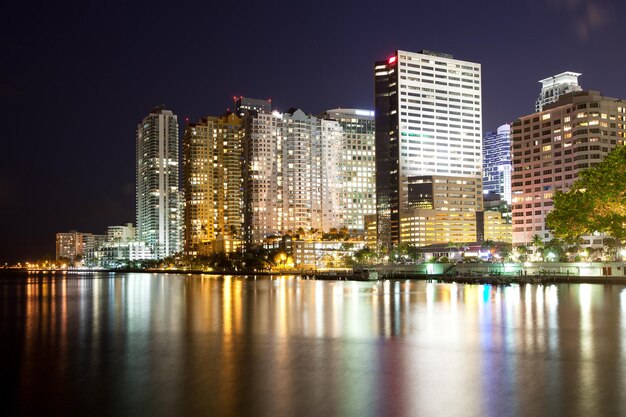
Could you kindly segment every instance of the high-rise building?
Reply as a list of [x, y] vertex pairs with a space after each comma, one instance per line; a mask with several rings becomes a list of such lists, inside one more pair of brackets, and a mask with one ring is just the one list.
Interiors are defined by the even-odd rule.
[[340, 166], [342, 136], [343, 132], [340, 125], [336, 120], [322, 119], [309, 115], [298, 109], [291, 109], [284, 113], [260, 113], [247, 116], [246, 126], [243, 142], [244, 166], [244, 233], [247, 244], [260, 245], [264, 238], [271, 235], [313, 229], [324, 230], [341, 227], [343, 215], [340, 202], [341, 197]]
[[340, 223], [352, 233], [365, 234], [365, 216], [375, 214], [375, 197], [376, 193], [375, 170], [375, 133], [374, 112], [369, 110], [349, 109], [333, 109], [325, 112], [321, 117], [338, 121], [343, 131], [341, 141], [341, 156], [339, 161], [341, 192], [339, 204], [342, 208], [343, 218]]
[[[403, 216], [418, 220], [421, 216], [409, 205], [409, 178], [419, 176], [450, 177], [450, 181], [469, 181], [474, 183], [473, 191], [475, 198], [468, 198], [463, 206], [454, 209], [471, 215], [463, 217], [463, 225], [470, 233], [454, 233], [464, 239], [473, 232], [475, 241], [475, 212], [482, 209], [481, 64], [453, 59], [452, 55], [423, 51], [417, 53], [397, 51], [392, 57], [375, 63], [376, 185], [378, 243], [386, 246], [395, 245], [413, 237], [401, 232], [401, 220]], [[439, 200], [438, 191], [434, 197]]]
[[179, 152], [177, 116], [170, 111], [161, 106], [155, 108], [138, 124], [136, 134], [136, 195], [137, 237], [151, 248], [156, 257], [160, 259], [181, 251], [182, 230], [181, 199], [179, 188]]
[[511, 204], [511, 148], [510, 125], [505, 124], [497, 128], [497, 132], [487, 132], [483, 141], [483, 189], [484, 193], [493, 193], [498, 194], [509, 204]]
[[258, 99], [240, 96], [238, 97], [234, 97], [235, 101], [235, 110], [237, 114], [241, 115], [241, 111], [246, 111], [252, 114], [265, 113], [272, 113], [272, 105], [271, 100]]
[[558, 100], [559, 96], [571, 92], [583, 90], [578, 83], [578, 77], [582, 74], [568, 71], [540, 80], [542, 87], [540, 94], [536, 102], [535, 108], [535, 112], [541, 112], [544, 107], [545, 106]]
[[279, 169], [282, 165], [282, 117], [278, 112], [270, 113], [261, 112], [259, 113], [246, 115], [244, 135], [242, 143], [244, 164], [243, 168], [244, 216], [244, 239], [247, 244], [260, 245], [266, 236], [278, 233], [278, 227], [279, 217], [282, 217], [282, 194], [280, 194], [281, 201], [279, 205], [279, 188], [282, 184], [277, 182]]
[[56, 260], [67, 259], [71, 262], [73, 262], [83, 256], [84, 250], [83, 233], [75, 231], [68, 231], [70, 232], [56, 233]]
[[243, 120], [234, 113], [230, 113], [221, 117], [205, 117], [197, 123], [187, 125], [183, 137], [183, 175], [185, 199], [185, 252], [189, 254], [205, 254], [215, 251], [231, 252], [241, 247], [242, 238], [243, 204], [242, 150]]
[[319, 138], [315, 140], [312, 147], [314, 151], [313, 156], [314, 161], [311, 181], [314, 189], [317, 182], [320, 186], [319, 207], [321, 215], [319, 227], [312, 227], [325, 231], [335, 228], [339, 228], [345, 226], [345, 217], [347, 212], [343, 198], [343, 192], [345, 185], [342, 180], [343, 176], [342, 165], [342, 157], [343, 129], [338, 121], [330, 119], [318, 119], [319, 131]]
[[[545, 107], [542, 111], [521, 117], [512, 124], [512, 195], [513, 241], [514, 245], [530, 244], [535, 234], [548, 241], [552, 236], [545, 224], [546, 215], [553, 207], [552, 197], [556, 191], [567, 192], [582, 170], [597, 165], [618, 145], [623, 145], [626, 134], [626, 105], [622, 100], [606, 97], [596, 91], [579, 91], [563, 95], [554, 103]], [[584, 243], [590, 245], [602, 243], [601, 237], [596, 239], [587, 237]]]

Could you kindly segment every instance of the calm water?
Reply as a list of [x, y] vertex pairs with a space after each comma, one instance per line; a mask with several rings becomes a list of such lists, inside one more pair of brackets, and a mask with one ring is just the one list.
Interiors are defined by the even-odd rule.
[[562, 285], [495, 288], [488, 286], [436, 284], [419, 281], [390, 281], [375, 283], [304, 281], [292, 277], [260, 278], [142, 274], [100, 274], [57, 276], [0, 276], [0, 335], [2, 378], [11, 388], [3, 392], [3, 409], [17, 415], [144, 416], [529, 416], [626, 416], [626, 289], [622, 286]]

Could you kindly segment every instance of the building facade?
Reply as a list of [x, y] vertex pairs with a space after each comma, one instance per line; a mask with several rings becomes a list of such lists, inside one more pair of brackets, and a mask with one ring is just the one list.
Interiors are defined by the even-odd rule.
[[277, 205], [279, 194], [282, 201], [282, 196], [279, 192], [278, 176], [279, 170], [282, 165], [282, 118], [279, 112], [261, 112], [246, 115], [244, 134], [242, 143], [243, 151], [244, 237], [246, 244], [260, 245], [265, 237], [277, 233], [279, 219], [282, 215], [282, 203]]
[[[375, 62], [376, 184], [376, 201], [378, 240], [381, 245], [391, 246], [408, 241], [420, 240], [401, 231], [401, 219], [405, 215], [417, 221], [421, 216], [415, 217], [409, 204], [409, 178], [417, 176], [448, 176], [474, 182], [476, 190], [482, 195], [481, 64], [453, 59], [452, 55], [423, 51], [419, 53], [397, 51], [386, 60]], [[483, 201], [479, 198], [464, 206], [464, 212], [475, 221], [475, 212], [481, 210]]]
[[86, 245], [84, 262], [86, 266], [93, 267], [113, 268], [128, 267], [132, 266], [132, 262], [138, 261], [151, 260], [155, 258], [153, 251], [145, 242], [141, 242], [136, 240], [137, 231], [131, 222], [123, 225], [108, 226], [106, 235], [92, 235], [98, 237], [93, 244], [88, 249]]
[[107, 242], [126, 242], [135, 241], [137, 236], [137, 232], [135, 228], [132, 223], [127, 223], [123, 225], [109, 226], [107, 230]]
[[243, 140], [244, 180], [244, 234], [247, 244], [260, 245], [267, 236], [312, 229], [325, 230], [342, 227], [343, 211], [340, 203], [341, 197], [340, 167], [342, 131], [340, 124], [335, 120], [322, 119], [309, 115], [298, 109], [292, 109], [284, 113], [258, 113], [247, 116]]
[[535, 112], [541, 112], [545, 106], [558, 100], [559, 96], [572, 92], [582, 90], [578, 83], [578, 77], [582, 74], [568, 71], [543, 79], [539, 81], [542, 85], [541, 91], [535, 106]]
[[137, 235], [139, 240], [145, 242], [152, 250], [156, 257], [160, 259], [178, 252], [182, 249], [182, 236], [181, 195], [179, 189], [179, 153], [177, 116], [170, 111], [162, 107], [156, 107], [138, 124], [136, 132], [136, 205]]
[[342, 132], [339, 166], [339, 173], [341, 189], [339, 203], [343, 213], [341, 224], [354, 234], [365, 235], [365, 216], [375, 214], [376, 183], [375, 148], [375, 124], [373, 111], [354, 109], [334, 109], [323, 112], [322, 118], [336, 120], [342, 128]]
[[477, 213], [477, 226], [478, 242], [488, 241], [512, 243], [512, 226], [504, 216], [498, 211], [485, 210], [485, 211]]
[[345, 258], [353, 256], [357, 251], [365, 247], [365, 242], [361, 241], [352, 241], [348, 242], [340, 241], [322, 241], [294, 240], [292, 243], [292, 255], [294, 267], [304, 269], [308, 268], [312, 269], [337, 268], [346, 267]]
[[84, 251], [84, 246], [83, 233], [75, 231], [56, 233], [56, 260], [67, 259], [71, 262], [74, 262], [82, 258]]
[[511, 148], [510, 125], [505, 124], [497, 128], [496, 132], [487, 132], [483, 141], [483, 192], [498, 194], [509, 204], [511, 204]]
[[241, 247], [242, 239], [243, 209], [242, 142], [244, 120], [233, 113], [220, 117], [207, 117], [196, 123], [187, 125], [183, 137], [183, 178], [185, 198], [185, 252], [192, 255], [205, 254], [218, 249], [213, 243], [219, 241], [221, 250], [228, 252], [236, 250]]
[[473, 242], [477, 240], [477, 232], [476, 213], [482, 209], [480, 203], [482, 198], [479, 178], [440, 176], [410, 176], [408, 180], [408, 187], [407, 206], [400, 219], [400, 239], [401, 243], [417, 246], [424, 246], [436, 243], [455, 242], [460, 243]]
[[[532, 240], [534, 235], [539, 235], [544, 241], [552, 238], [550, 231], [546, 228], [545, 219], [553, 204], [552, 197], [556, 191], [567, 191], [576, 179], [582, 170], [599, 164], [616, 146], [623, 145], [626, 131], [626, 105], [619, 99], [606, 97], [596, 91], [578, 91], [561, 96], [558, 101], [546, 107], [543, 111], [520, 117], [512, 126], [512, 199], [513, 245], [528, 245]], [[603, 243], [601, 238], [597, 238], [587, 237], [584, 243], [588, 245]]]

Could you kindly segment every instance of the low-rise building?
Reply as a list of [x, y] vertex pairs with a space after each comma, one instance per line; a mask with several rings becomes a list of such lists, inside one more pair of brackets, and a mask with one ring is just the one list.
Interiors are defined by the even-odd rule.
[[477, 240], [476, 219], [476, 212], [482, 210], [482, 197], [481, 180], [467, 177], [433, 176], [414, 176], [408, 178], [408, 208], [401, 213], [400, 224], [400, 235], [402, 243], [418, 246], [423, 246], [435, 243], [456, 242], [472, 242]]
[[292, 243], [292, 254], [294, 265], [297, 269], [317, 268], [337, 268], [347, 266], [344, 259], [348, 256], [352, 256], [357, 251], [365, 247], [365, 241], [360, 241], [356, 242], [352, 241], [317, 241], [295, 240]]
[[131, 263], [135, 261], [150, 260], [156, 259], [156, 255], [151, 247], [144, 242], [136, 240], [136, 229], [131, 222], [123, 225], [108, 226], [106, 235], [99, 235], [88, 233], [83, 233], [83, 264], [88, 267], [116, 268], [132, 266]]
[[500, 212], [496, 211], [477, 212], [477, 224], [478, 242], [488, 241], [512, 243], [512, 226]]
[[366, 245], [370, 248], [375, 248], [377, 244], [377, 214], [372, 214], [364, 216], [365, 234], [365, 241]]
[[136, 261], [153, 260], [155, 256], [151, 248], [143, 242], [133, 241], [127, 241], [125, 242], [108, 242], [104, 245], [91, 251], [87, 252], [87, 256], [85, 260], [86, 266], [94, 267], [111, 268], [127, 267], [132, 266], [131, 263]]

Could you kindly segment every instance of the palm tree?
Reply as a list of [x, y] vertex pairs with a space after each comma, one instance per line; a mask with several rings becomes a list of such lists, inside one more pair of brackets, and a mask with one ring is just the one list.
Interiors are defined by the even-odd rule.
[[458, 254], [458, 260], [462, 261], [464, 256], [463, 251], [465, 244], [460, 242], [454, 242], [450, 241], [445, 247], [449, 249], [449, 253], [450, 257], [448, 258], [454, 258], [453, 251], [454, 248]]
[[536, 254], [537, 258], [541, 256], [543, 248], [544, 248], [544, 243], [541, 237], [537, 234], [536, 234], [532, 237], [531, 241], [531, 245], [532, 245], [534, 249], [534, 253]]

